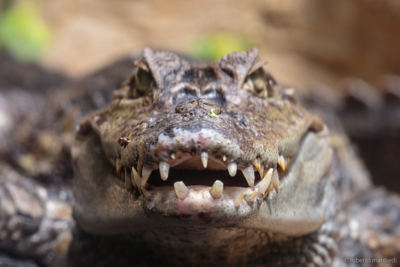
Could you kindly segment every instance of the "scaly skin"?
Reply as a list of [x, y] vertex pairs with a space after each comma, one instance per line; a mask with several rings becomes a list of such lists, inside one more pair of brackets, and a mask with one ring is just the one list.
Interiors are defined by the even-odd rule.
[[[326, 112], [327, 106], [305, 99], [313, 113], [306, 110], [298, 101], [294, 90], [278, 86], [257, 60], [258, 50], [230, 54], [214, 64], [190, 63], [169, 52], [155, 52], [147, 49], [132, 75], [114, 95], [110, 105], [83, 118], [78, 125], [71, 151], [74, 169], [74, 221], [68, 211], [72, 202], [67, 189], [54, 188], [48, 191], [34, 181], [28, 180], [3, 163], [0, 186], [0, 249], [17, 257], [30, 258], [47, 266], [140, 266], [157, 265], [200, 266], [205, 265], [246, 266], [346, 266], [345, 259], [359, 257], [395, 257], [398, 252], [396, 232], [400, 224], [399, 198], [381, 190], [372, 190], [367, 172], [355, 154], [333, 115]], [[47, 138], [55, 135], [65, 148], [71, 145], [71, 130], [59, 131], [58, 123], [63, 122], [63, 129], [71, 129], [74, 122], [90, 108], [82, 91], [86, 81], [79, 81], [70, 90], [53, 93], [51, 106], [71, 107], [66, 101], [77, 107], [53, 117], [54, 125], [44, 127]], [[50, 148], [39, 142], [41, 149], [36, 160], [41, 162], [53, 155], [52, 168], [57, 170], [67, 156], [64, 149]], [[43, 169], [32, 168], [24, 161], [10, 160], [9, 164], [43, 177]], [[37, 140], [47, 140], [39, 130]], [[9, 127], [0, 134], [10, 136]], [[89, 96], [99, 91], [89, 88]], [[98, 87], [106, 88], [111, 85], [99, 83]], [[168, 180], [164, 181], [166, 172], [169, 166]], [[227, 172], [236, 167], [237, 174]], [[373, 226], [365, 222], [374, 218]], [[26, 209], [30, 202], [36, 208]], [[111, 78], [122, 74], [114, 71]], [[144, 178], [151, 172], [150, 179]], [[315, 113], [325, 119], [325, 123]]]

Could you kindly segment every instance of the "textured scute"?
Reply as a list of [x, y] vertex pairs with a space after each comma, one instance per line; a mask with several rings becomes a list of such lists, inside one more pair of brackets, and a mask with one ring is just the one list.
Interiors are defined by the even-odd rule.
[[[30, 258], [43, 265], [50, 266], [65, 266], [65, 259], [72, 239], [71, 230], [75, 224], [72, 218], [71, 196], [69, 191], [49, 190], [38, 184], [24, 177], [12, 170], [10, 166], [0, 162], [0, 250], [13, 255], [24, 255], [24, 258]], [[33, 262], [13, 260], [12, 258], [2, 257], [0, 251], [0, 266], [36, 266]], [[64, 199], [60, 199], [60, 195], [64, 195]]]
[[339, 231], [340, 239], [339, 244], [341, 256], [345, 259], [365, 258], [366, 259], [391, 259], [394, 267], [399, 262], [393, 262], [393, 259], [398, 260], [400, 256], [399, 236], [400, 230], [400, 196], [387, 192], [384, 188], [379, 188], [363, 193], [345, 212], [347, 216], [343, 216], [344, 221], [340, 222], [342, 226]]

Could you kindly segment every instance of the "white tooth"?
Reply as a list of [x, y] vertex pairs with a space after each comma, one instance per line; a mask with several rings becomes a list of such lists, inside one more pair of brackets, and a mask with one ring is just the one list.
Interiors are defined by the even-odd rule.
[[151, 199], [153, 195], [153, 194], [148, 191], [143, 187], [142, 190], [144, 195], [147, 199]]
[[140, 177], [138, 173], [137, 172], [133, 166], [132, 168], [131, 177], [132, 183], [133, 185], [138, 187], [140, 192], [141, 188], [141, 186], [140, 188], [141, 182]]
[[249, 186], [251, 187], [254, 186], [254, 182], [255, 178], [254, 170], [252, 165], [249, 166], [249, 167], [243, 170], [242, 171], [242, 172], [245, 177], [247, 181]]
[[141, 184], [143, 188], [146, 184], [152, 172], [152, 170], [145, 166], [144, 165], [142, 172], [142, 180]]
[[256, 167], [257, 171], [260, 171], [261, 166], [260, 161], [258, 158], [254, 160], [254, 166]]
[[287, 163], [285, 157], [281, 155], [280, 157], [279, 155], [278, 162], [279, 166], [281, 167], [283, 171], [285, 171], [287, 166]]
[[271, 182], [276, 192], [279, 193], [279, 176], [277, 170], [278, 169], [274, 169], [272, 176]]
[[230, 176], [234, 177], [236, 175], [237, 169], [237, 164], [235, 163], [230, 163], [228, 166], [228, 171], [230, 175]]
[[174, 160], [175, 158], [175, 154], [173, 152], [170, 157], [172, 157], [170, 158]]
[[259, 172], [261, 179], [264, 177], [264, 165], [263, 166], [261, 163]]
[[224, 162], [225, 162], [227, 158], [226, 157], [224, 154], [222, 158]]
[[125, 170], [125, 186], [128, 192], [130, 190], [132, 183], [131, 179], [132, 180], [131, 178], [130, 178], [128, 173], [126, 169]]
[[255, 186], [258, 190], [258, 192], [259, 192], [264, 195], [268, 188], [270, 184], [272, 175], [273, 173], [273, 168], [270, 168], [267, 173], [261, 181]]
[[176, 194], [179, 199], [184, 200], [189, 194], [189, 190], [186, 186], [181, 180], [180, 182], [176, 182], [174, 183], [174, 187]]
[[245, 194], [243, 192], [235, 201], [234, 203], [236, 208], [239, 208], [241, 203], [243, 199]]
[[116, 169], [117, 173], [119, 173], [122, 167], [121, 160], [122, 159], [118, 158], [116, 160]]
[[167, 162], [160, 162], [159, 164], [159, 168], [161, 179], [165, 181], [168, 179], [169, 170], [170, 166]]
[[247, 201], [252, 203], [258, 194], [258, 190], [257, 188], [247, 197]]
[[201, 160], [204, 167], [205, 168], [207, 168], [208, 158], [208, 153], [204, 152], [202, 152], [201, 155]]
[[141, 162], [139, 161], [138, 160], [137, 167], [137, 171], [139, 175], [139, 178], [142, 174], [142, 170], [143, 166]]
[[215, 199], [218, 199], [222, 197], [223, 191], [223, 183], [221, 181], [217, 180], [216, 180], [213, 185], [211, 189], [210, 188], [210, 192], [211, 196]]

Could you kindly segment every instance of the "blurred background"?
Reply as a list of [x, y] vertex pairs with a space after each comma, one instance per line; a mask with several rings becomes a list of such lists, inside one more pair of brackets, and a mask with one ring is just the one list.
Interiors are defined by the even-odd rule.
[[156, 0], [137, 1], [133, 0], [2, 0], [1, 13], [0, 41], [3, 47], [22, 59], [36, 60], [47, 67], [59, 70], [73, 76], [82, 76], [134, 51], [147, 46], [158, 49], [171, 50], [205, 58], [216, 59], [227, 52], [258, 46], [261, 51], [261, 57], [269, 62], [269, 67], [278, 80], [303, 86], [306, 81], [319, 81], [335, 87], [337, 79], [344, 76], [354, 76], [364, 79], [368, 82], [375, 82], [378, 76], [385, 73], [400, 73], [400, 2], [393, 0], [372, 1], [366, 0], [337, 0], [333, 1], [303, 0], [270, 0], [266, 1], [252, 0], [247, 1], [233, 0], [172, 0], [168, 1]]
[[[380, 85], [382, 74], [400, 74], [400, 2], [395, 0], [331, 0], [327, 1], [313, 0], [244, 0], [172, 0], [168, 1], [156, 0], [0, 0], [0, 49], [16, 58], [21, 62], [35, 62], [48, 69], [76, 79], [83, 77], [123, 57], [137, 53], [144, 47], [169, 50], [208, 60], [215, 60], [229, 52], [243, 50], [256, 46], [260, 49], [260, 57], [268, 61], [267, 67], [280, 84], [294, 85], [306, 94], [308, 89], [316, 86], [333, 88], [340, 95], [349, 94], [342, 82], [344, 77], [358, 77], [382, 94], [379, 99], [386, 99], [388, 87]], [[366, 162], [372, 171], [375, 181], [400, 191], [400, 157], [399, 132], [400, 120], [396, 119], [389, 123], [397, 124], [394, 131], [382, 133], [372, 137], [356, 133], [352, 137], [360, 146]], [[391, 97], [400, 100], [400, 84], [393, 83]], [[379, 101], [368, 97], [360, 100], [368, 109]], [[389, 117], [395, 115], [390, 111], [385, 111]]]

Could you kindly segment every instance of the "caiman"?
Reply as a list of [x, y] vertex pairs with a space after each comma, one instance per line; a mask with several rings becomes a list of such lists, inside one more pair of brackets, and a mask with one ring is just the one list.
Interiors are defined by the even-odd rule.
[[[346, 135], [329, 97], [318, 98], [321, 92], [300, 97], [294, 88], [279, 85], [258, 57], [258, 48], [244, 52], [234, 52], [211, 64], [186, 59], [170, 52], [161, 52], [145, 49], [142, 58], [133, 62], [126, 60], [79, 81], [70, 81], [61, 75], [35, 68], [21, 78], [17, 74], [24, 67], [16, 66], [14, 72], [10, 58], [1, 66], [0, 74], [12, 82], [1, 82], [0, 103], [0, 266], [360, 266], [397, 266], [400, 253], [400, 197], [384, 189], [373, 186], [367, 170]], [[117, 84], [125, 77], [122, 86]]]

